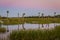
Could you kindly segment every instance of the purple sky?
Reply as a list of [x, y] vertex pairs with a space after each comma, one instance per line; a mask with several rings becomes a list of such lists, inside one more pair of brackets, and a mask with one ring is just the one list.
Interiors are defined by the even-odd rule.
[[17, 14], [16, 13], [20, 12], [19, 13], [21, 14], [20, 17], [24, 11], [27, 15], [39, 15], [36, 13], [40, 12], [43, 13], [41, 12], [45, 13], [46, 16], [47, 14], [52, 15], [55, 10], [57, 13], [58, 14], [60, 14], [60, 0], [0, 0], [0, 15], [5, 16], [6, 14], [6, 10], [9, 10], [11, 15], [9, 16], [12, 16], [15, 12], [15, 17]]

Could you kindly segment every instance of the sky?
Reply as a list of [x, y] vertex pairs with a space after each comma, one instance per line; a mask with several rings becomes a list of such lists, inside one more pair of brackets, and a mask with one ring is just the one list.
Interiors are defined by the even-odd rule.
[[22, 16], [22, 13], [26, 13], [25, 17], [26, 16], [38, 16], [38, 12], [43, 13], [45, 14], [43, 15], [53, 15], [54, 11], [55, 12], [58, 14], [60, 14], [60, 0], [0, 0], [0, 15], [2, 16], [6, 16], [7, 12], [6, 14], [6, 11], [9, 10], [9, 17], [17, 17], [17, 13], [21, 14], [18, 16]]

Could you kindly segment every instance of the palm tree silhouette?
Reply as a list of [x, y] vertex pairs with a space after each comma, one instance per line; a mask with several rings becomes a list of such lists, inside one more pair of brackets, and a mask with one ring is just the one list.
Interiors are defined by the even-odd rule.
[[24, 25], [24, 17], [25, 13], [24, 12], [22, 16], [23, 20], [22, 28], [25, 30]]
[[56, 13], [55, 11], [54, 14], [54, 18], [56, 14]]
[[9, 32], [8, 27], [8, 17], [9, 11], [7, 9], [6, 13], [7, 11], [7, 32]]
[[19, 12], [18, 14], [18, 31], [19, 29]]
[[[40, 18], [40, 11], [38, 14], [39, 18]], [[40, 30], [40, 23], [38, 23], [39, 28]]]
[[[48, 22], [47, 26], [48, 28], [49, 30], [49, 21]], [[49, 20], [49, 16], [48, 14], [47, 19], [48, 20]]]
[[[42, 13], [42, 17], [44, 20], [44, 13]], [[44, 27], [43, 24], [42, 22], [42, 27]]]
[[54, 12], [54, 27], [55, 25], [55, 18], [56, 12]]

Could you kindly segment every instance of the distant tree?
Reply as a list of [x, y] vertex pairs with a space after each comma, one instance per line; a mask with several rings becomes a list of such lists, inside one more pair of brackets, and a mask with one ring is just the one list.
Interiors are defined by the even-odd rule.
[[60, 18], [60, 15], [56, 15], [57, 18]]
[[24, 12], [22, 17], [24, 17], [25, 13]]

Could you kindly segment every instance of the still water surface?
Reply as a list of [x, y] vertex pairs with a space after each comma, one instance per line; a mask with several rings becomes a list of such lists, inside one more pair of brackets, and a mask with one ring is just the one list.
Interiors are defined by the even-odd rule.
[[[25, 29], [38, 29], [40, 26], [40, 29], [44, 29], [53, 28], [56, 26], [59, 26], [60, 24], [60, 23], [50, 23], [48, 28], [48, 24], [43, 24], [43, 26], [42, 28], [42, 24], [29, 24], [25, 23], [24, 26]], [[8, 25], [8, 27], [9, 31], [16, 30], [18, 30], [18, 25]], [[22, 24], [19, 24], [19, 29], [23, 29], [22, 26]], [[7, 25], [2, 25], [3, 28], [4, 26], [7, 30]]]
[[[48, 29], [49, 28], [50, 29], [56, 27], [54, 26], [59, 26], [60, 24], [60, 23], [50, 23], [48, 28], [48, 24], [43, 24], [44, 27], [42, 27], [42, 24], [29, 24], [25, 23], [24, 25], [25, 29], [38, 29], [40, 26], [40, 29]], [[18, 25], [8, 25], [8, 28], [9, 32], [1, 33], [0, 34], [0, 39], [5, 39], [3, 38], [8, 39], [8, 35], [11, 34], [9, 33], [13, 31], [11, 30], [18, 30]], [[22, 24], [19, 24], [19, 29], [23, 29], [22, 26]], [[7, 25], [2, 25], [3, 28], [4, 26], [7, 30]]]

